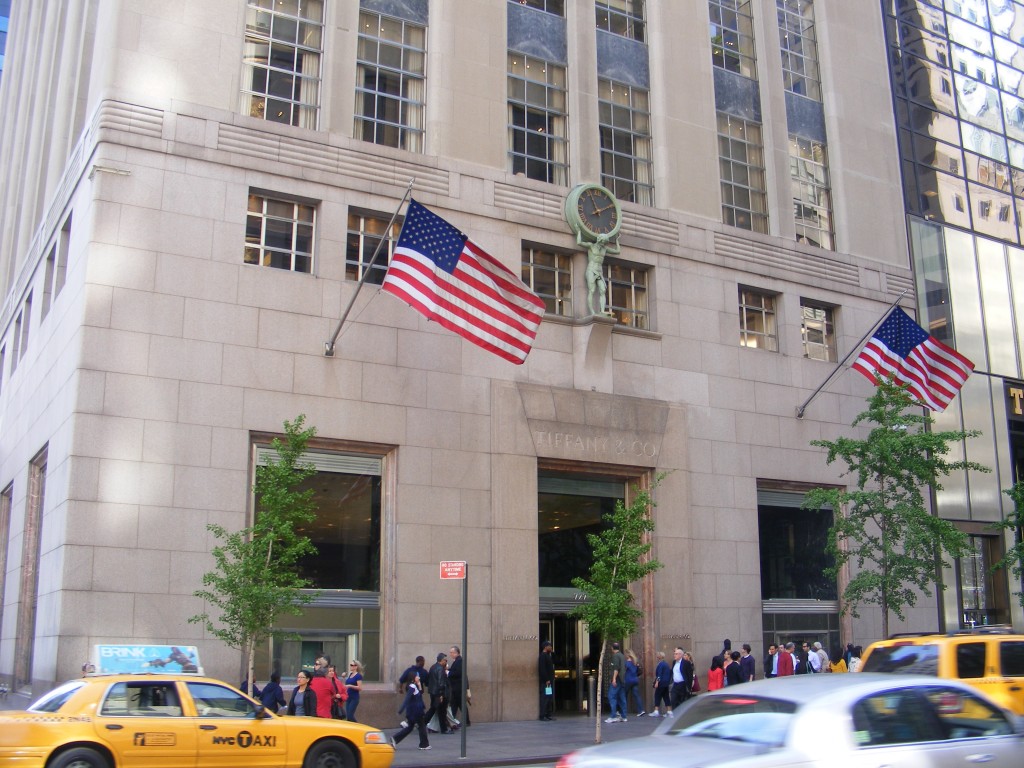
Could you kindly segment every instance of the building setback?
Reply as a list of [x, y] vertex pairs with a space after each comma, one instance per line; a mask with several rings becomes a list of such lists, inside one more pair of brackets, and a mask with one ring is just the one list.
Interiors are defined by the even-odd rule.
[[[240, 657], [187, 620], [205, 607], [193, 594], [212, 563], [209, 522], [237, 530], [252, 520], [252, 474], [285, 422], [302, 413], [318, 431], [309, 451], [319, 515], [307, 531], [319, 549], [302, 567], [320, 590], [312, 606], [279, 627], [295, 634], [262, 648], [256, 676], [290, 675], [320, 652], [366, 665], [365, 718], [391, 722], [395, 678], [419, 654], [429, 659], [460, 641], [461, 588], [438, 577], [440, 561], [468, 562], [469, 636], [465, 651], [476, 719], [535, 718], [539, 641], [554, 640], [559, 709], [582, 709], [598, 643], [566, 613], [581, 599], [570, 583], [590, 562], [584, 534], [600, 529], [601, 514], [657, 479], [653, 555], [666, 565], [635, 588], [645, 620], [628, 642], [653, 670], [653, 653], [682, 644], [704, 664], [727, 637], [760, 648], [784, 638], [867, 643], [881, 632], [878, 616], [841, 617], [822, 542], [832, 512], [799, 509], [807, 488], [844, 482], [810, 440], [843, 436], [872, 389], [863, 377], [844, 373], [797, 418], [796, 410], [899, 295], [912, 312], [915, 302], [882, 12], [870, 3], [539, 0], [500, 2], [404, 0], [192, 0], [162, 5], [136, 0], [15, 3], [0, 97], [0, 278], [5, 286], [0, 335], [0, 678], [35, 694], [77, 673], [95, 643], [195, 644], [208, 673], [235, 681]], [[468, 343], [379, 289], [384, 267], [368, 265], [378, 242], [392, 249], [400, 227], [387, 225], [411, 179], [414, 196], [519, 275], [544, 299], [547, 311], [530, 357], [519, 367]], [[581, 183], [601, 184], [617, 196], [622, 228], [602, 267], [609, 315], [593, 316], [587, 302], [587, 252], [565, 218], [565, 198]], [[918, 603], [899, 630], [958, 626], [961, 606], [948, 595]], [[996, 492], [983, 516], [961, 499], [940, 507], [951, 520], [998, 520], [1003, 503]], [[369, 273], [329, 356], [324, 351], [363, 274]], [[993, 462], [1009, 455], [1009, 443], [992, 440]]]

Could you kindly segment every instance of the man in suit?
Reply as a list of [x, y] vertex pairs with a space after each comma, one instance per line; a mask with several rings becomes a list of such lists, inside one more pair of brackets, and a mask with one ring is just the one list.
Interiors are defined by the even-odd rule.
[[430, 708], [424, 716], [424, 722], [429, 724], [435, 713], [438, 714], [439, 729], [442, 734], [453, 733], [449, 726], [447, 711], [449, 699], [449, 684], [447, 674], [447, 655], [443, 652], [437, 654], [437, 660], [428, 672], [427, 688], [430, 695]]
[[539, 696], [539, 720], [546, 721], [552, 721], [551, 712], [553, 708], [554, 664], [552, 656], [553, 647], [550, 641], [544, 641], [538, 662]]

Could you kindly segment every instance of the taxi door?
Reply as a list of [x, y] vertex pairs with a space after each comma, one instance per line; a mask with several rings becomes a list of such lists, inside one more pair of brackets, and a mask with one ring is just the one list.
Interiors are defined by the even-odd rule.
[[184, 683], [195, 709], [194, 725], [196, 729], [198, 765], [204, 768], [257, 768], [283, 765], [286, 753], [286, 727], [283, 719], [274, 717], [256, 718], [256, 705], [247, 698], [228, 687], [214, 683], [188, 681]]
[[185, 718], [174, 681], [147, 680], [143, 681], [118, 682], [111, 686], [97, 710], [94, 726], [99, 738], [109, 744], [114, 752], [116, 764], [124, 768], [179, 768], [196, 765], [196, 733], [192, 718]]

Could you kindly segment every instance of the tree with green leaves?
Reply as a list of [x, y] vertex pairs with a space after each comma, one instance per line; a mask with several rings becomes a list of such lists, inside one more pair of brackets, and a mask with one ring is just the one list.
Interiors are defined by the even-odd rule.
[[829, 465], [840, 459], [848, 467], [843, 476], [853, 476], [853, 489], [816, 489], [807, 494], [803, 508], [816, 509], [829, 506], [834, 510], [834, 522], [828, 533], [828, 550], [835, 558], [835, 565], [825, 571], [833, 579], [847, 563], [855, 563], [856, 571], [842, 591], [842, 609], [857, 618], [860, 604], [875, 604], [882, 610], [882, 636], [889, 637], [889, 613], [905, 619], [904, 608], [915, 605], [919, 592], [929, 596], [931, 583], [944, 590], [939, 568], [950, 566], [946, 558], [961, 558], [967, 551], [967, 537], [950, 522], [931, 513], [926, 502], [927, 489], [941, 490], [939, 479], [953, 472], [967, 470], [985, 472], [989, 469], [972, 461], [946, 459], [951, 445], [979, 435], [979, 431], [929, 431], [932, 421], [903, 386], [889, 379], [881, 381], [868, 401], [868, 409], [857, 416], [852, 425], [873, 424], [866, 439], [813, 440], [810, 444], [825, 448]]
[[212, 550], [216, 568], [203, 575], [204, 588], [193, 593], [218, 611], [216, 622], [208, 611], [190, 618], [189, 623], [202, 623], [208, 632], [229, 646], [242, 652], [246, 665], [248, 686], [254, 686], [254, 657], [256, 647], [274, 634], [273, 628], [279, 616], [286, 614], [299, 615], [303, 606], [312, 601], [314, 595], [304, 591], [313, 585], [299, 575], [298, 564], [302, 557], [317, 552], [309, 538], [297, 532], [316, 518], [312, 489], [301, 489], [302, 482], [316, 472], [314, 465], [300, 461], [307, 444], [316, 433], [315, 428], [303, 429], [306, 417], [301, 414], [292, 422], [284, 421], [285, 439], [274, 438], [271, 444], [277, 456], [256, 467], [254, 484], [255, 512], [251, 526], [232, 532], [217, 524], [207, 524], [207, 528], [221, 543]]
[[[650, 556], [650, 534], [655, 530], [651, 512], [655, 505], [649, 491], [634, 486], [634, 497], [629, 505], [618, 499], [613, 512], [603, 517], [608, 526], [599, 533], [586, 536], [594, 554], [589, 578], [575, 577], [571, 584], [586, 597], [586, 601], [573, 608], [569, 615], [583, 620], [589, 631], [600, 636], [601, 648], [598, 669], [595, 743], [600, 742], [603, 677], [607, 647], [612, 638], [624, 638], [633, 633], [642, 614], [634, 605], [629, 586], [664, 566]], [[651, 490], [662, 479], [659, 475]]]
[[[1021, 532], [1024, 527], [1024, 480], [1018, 480], [1011, 488], [1003, 491], [1012, 499], [1014, 506], [1014, 511], [999, 523], [995, 523], [993, 527], [1013, 532], [1015, 544], [1009, 549], [1004, 557], [992, 566], [993, 571], [1003, 568], [1009, 569], [1016, 578], [1019, 587], [1024, 576], [1024, 543]], [[1014, 592], [1023, 607], [1024, 605], [1024, 589]]]

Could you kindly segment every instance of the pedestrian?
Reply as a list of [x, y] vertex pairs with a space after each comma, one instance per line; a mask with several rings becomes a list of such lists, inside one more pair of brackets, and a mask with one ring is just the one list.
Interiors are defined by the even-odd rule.
[[853, 649], [850, 661], [848, 665], [849, 671], [855, 673], [860, 671], [861, 662], [862, 646], [856, 645]]
[[[659, 717], [663, 714], [667, 714], [670, 710], [670, 697], [669, 693], [672, 682], [672, 674], [671, 667], [665, 659], [665, 653], [660, 651], [656, 653], [657, 663], [652, 684], [654, 691], [654, 703], [653, 710], [650, 714], [651, 717]], [[665, 713], [660, 712], [659, 705], [663, 701], [665, 708]]]
[[[816, 671], [814, 668], [811, 658], [812, 652], [809, 642], [803, 642], [797, 654], [797, 661], [795, 669], [795, 674], [810, 674]], [[815, 661], [819, 662], [815, 654]]]
[[773, 643], [769, 645], [768, 654], [764, 660], [765, 678], [770, 679], [777, 676], [778, 652], [778, 648], [776, 644]]
[[684, 650], [677, 646], [674, 650], [674, 660], [672, 664], [671, 709], [669, 716], [673, 715], [675, 709], [690, 697], [693, 684], [694, 670], [694, 664], [684, 657]]
[[444, 735], [452, 732], [448, 719], [447, 712], [449, 700], [449, 685], [447, 675], [447, 655], [442, 652], [437, 654], [435, 663], [428, 672], [426, 685], [427, 691], [430, 695], [430, 707], [424, 717], [425, 722], [429, 725], [436, 713], [438, 720], [438, 731]]
[[359, 660], [354, 659], [350, 661], [348, 674], [344, 682], [344, 687], [347, 691], [348, 696], [345, 705], [345, 711], [346, 719], [356, 723], [355, 713], [359, 703], [363, 677], [363, 666]]
[[309, 686], [316, 695], [316, 716], [327, 719], [332, 719], [332, 706], [334, 701], [335, 689], [328, 676], [328, 668], [331, 662], [328, 656], [318, 656], [314, 663], [314, 669], [309, 682]]
[[608, 692], [610, 714], [605, 723], [622, 722], [626, 721], [625, 670], [625, 659], [618, 642], [613, 642], [610, 666], [611, 674]]
[[744, 682], [742, 670], [740, 663], [741, 655], [739, 651], [731, 651], [729, 654], [729, 663], [724, 667], [725, 677], [725, 686], [731, 686], [738, 685]]
[[829, 671], [833, 673], [846, 673], [848, 669], [844, 656], [843, 650], [841, 646], [834, 646], [829, 663]]
[[710, 668], [707, 675], [708, 682], [707, 689], [709, 691], [720, 690], [724, 685], [724, 669], [721, 657], [716, 655], [712, 659]]
[[293, 690], [287, 706], [287, 714], [295, 716], [317, 716], [317, 697], [315, 691], [310, 687], [311, 673], [301, 669], [297, 674], [297, 685]]
[[815, 671], [823, 673], [830, 672], [830, 662], [828, 654], [823, 648], [822, 643], [818, 641], [813, 643], [812, 651], [818, 658], [818, 664]]
[[719, 655], [720, 658], [724, 667], [728, 663], [732, 649], [731, 644], [731, 640], [727, 638], [723, 642], [723, 648]]
[[427, 732], [424, 703], [422, 696], [422, 684], [419, 674], [415, 673], [412, 680], [406, 687], [405, 698], [399, 712], [404, 712], [406, 717], [406, 725], [393, 736], [391, 740], [392, 746], [395, 747], [411, 733], [414, 728], [418, 729], [420, 750], [427, 750], [431, 749]]
[[544, 641], [538, 662], [539, 700], [539, 720], [550, 721], [554, 719], [551, 714], [553, 708], [554, 664], [552, 656], [553, 647], [550, 641]]
[[635, 654], [631, 649], [627, 649], [625, 655], [625, 672], [624, 676], [625, 694], [627, 703], [631, 696], [636, 704], [637, 717], [642, 717], [647, 715], [643, 705], [642, 696], [640, 689], [640, 669]]
[[342, 720], [346, 719], [346, 701], [348, 698], [348, 692], [343, 682], [339, 682], [336, 669], [336, 665], [330, 664], [327, 668], [327, 673], [326, 677], [331, 685], [331, 690], [330, 694], [331, 698], [330, 713], [330, 718]]
[[[453, 716], [460, 719], [461, 725], [470, 726], [470, 722], [468, 702], [469, 694], [469, 684], [468, 677], [464, 680], [464, 661], [458, 646], [451, 646], [449, 653], [450, 660], [448, 671], [448, 677], [450, 686], [451, 702], [450, 709]], [[463, 707], [463, 684], [466, 689], [467, 706]]]
[[750, 682], [754, 681], [756, 672], [755, 667], [755, 660], [751, 652], [751, 645], [745, 642], [741, 647], [740, 665], [743, 682]]
[[422, 656], [417, 656], [414, 663], [403, 672], [399, 679], [399, 690], [403, 691], [408, 684], [412, 682], [417, 673], [421, 680], [427, 680], [427, 670], [425, 667], [425, 658]]
[[280, 672], [273, 672], [268, 683], [263, 689], [260, 696], [261, 702], [265, 709], [277, 714], [282, 706], [288, 706], [280, 682]]
[[787, 642], [777, 653], [778, 659], [776, 667], [776, 677], [792, 676], [795, 672], [796, 660], [794, 655], [795, 645], [793, 642]]

